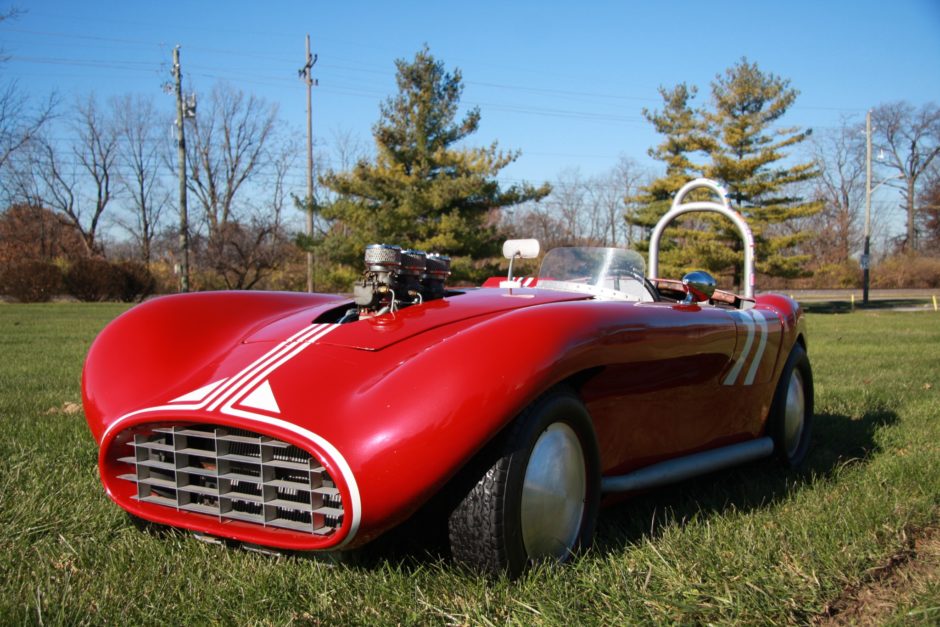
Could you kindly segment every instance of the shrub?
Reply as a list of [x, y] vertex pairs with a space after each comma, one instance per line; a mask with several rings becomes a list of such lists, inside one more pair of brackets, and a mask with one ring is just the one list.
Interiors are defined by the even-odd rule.
[[940, 258], [909, 255], [902, 254], [889, 258], [871, 270], [872, 287], [885, 288], [940, 288]]
[[13, 297], [22, 302], [44, 302], [61, 292], [63, 284], [63, 278], [61, 270], [54, 264], [41, 261], [29, 261], [9, 266], [0, 273], [0, 292]]
[[815, 289], [832, 289], [837, 288], [841, 289], [861, 287], [862, 273], [860, 266], [855, 260], [849, 260], [845, 262], [822, 265], [814, 271], [810, 285]]
[[155, 292], [156, 280], [154, 276], [144, 264], [132, 261], [112, 262], [99, 258], [85, 258], [72, 264], [65, 276], [65, 286], [70, 294], [82, 301], [95, 301], [118, 300], [125, 302], [132, 302], [143, 298]]
[[86, 258], [77, 261], [72, 264], [65, 276], [65, 286], [69, 293], [81, 301], [103, 301], [116, 299], [122, 291], [124, 278], [120, 270], [106, 260], [99, 258]]
[[114, 265], [123, 279], [116, 295], [122, 302], [134, 302], [155, 293], [157, 285], [156, 279], [147, 266], [139, 262], [131, 261], [123, 261]]

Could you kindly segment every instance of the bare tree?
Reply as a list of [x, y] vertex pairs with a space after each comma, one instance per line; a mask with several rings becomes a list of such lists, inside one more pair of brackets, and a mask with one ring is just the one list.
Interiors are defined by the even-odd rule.
[[[0, 88], [0, 174], [4, 174], [12, 157], [25, 148], [53, 116], [57, 99], [53, 94], [46, 103], [36, 108], [31, 108], [29, 99], [18, 87], [16, 81], [10, 81]], [[0, 15], [0, 23], [12, 19], [17, 19], [24, 11], [12, 6]], [[0, 62], [8, 60], [0, 48]]]
[[[351, 129], [336, 127], [330, 133], [330, 140], [328, 144], [328, 151], [315, 149], [315, 172], [323, 173], [330, 172], [347, 172], [352, 170], [355, 164], [366, 158], [369, 152], [368, 144]], [[303, 246], [314, 247], [314, 255], [318, 254], [317, 245], [334, 225], [334, 221], [323, 215], [321, 208], [335, 204], [339, 199], [338, 195], [321, 181], [314, 191], [314, 236], [311, 242], [303, 242]], [[295, 198], [295, 205], [304, 210], [303, 199]], [[343, 224], [339, 224], [341, 230], [347, 227]], [[306, 238], [300, 238], [301, 242]]]
[[555, 216], [555, 212], [548, 205], [534, 201], [530, 201], [512, 209], [505, 209], [502, 214], [503, 224], [503, 229], [509, 237], [524, 238], [535, 238], [540, 242], [543, 251], [553, 248], [572, 244], [571, 237], [567, 232], [562, 220]]
[[295, 249], [284, 227], [284, 210], [288, 197], [285, 186], [285, 180], [292, 167], [295, 156], [299, 152], [295, 143], [286, 141], [278, 143], [270, 159], [270, 167], [267, 171], [269, 195], [263, 198], [260, 207], [246, 202], [246, 215], [237, 221], [231, 220], [224, 226], [224, 237], [210, 238], [207, 244], [210, 255], [209, 264], [220, 276], [228, 289], [251, 289], [265, 279], [272, 271], [281, 266]]
[[625, 199], [636, 197], [639, 192], [639, 186], [644, 179], [645, 173], [636, 161], [622, 154], [618, 161], [606, 176], [602, 177], [600, 184], [602, 191], [599, 201], [606, 213], [606, 229], [609, 235], [605, 237], [605, 245], [631, 247], [636, 240], [633, 225], [625, 219], [627, 213], [632, 213], [636, 208]]
[[18, 88], [16, 82], [9, 82], [0, 92], [0, 174], [6, 169], [11, 159], [37, 137], [41, 130], [53, 116], [56, 103], [56, 96], [50, 96], [49, 101], [37, 108], [31, 109], [28, 98]]
[[[277, 124], [277, 106], [224, 84], [219, 84], [213, 89], [207, 105], [200, 109], [192, 123], [192, 128], [187, 145], [189, 170], [188, 186], [201, 207], [206, 228], [205, 264], [219, 275], [228, 288], [246, 289], [258, 283], [273, 266], [278, 256], [270, 254], [277, 248], [272, 240], [280, 237], [284, 171], [280, 170], [274, 136]], [[253, 189], [260, 189], [273, 176], [275, 180], [273, 197], [260, 212], [251, 205], [249, 196]]]
[[131, 220], [116, 218], [116, 222], [131, 234], [137, 244], [141, 260], [148, 265], [152, 260], [152, 243], [156, 235], [161, 215], [169, 202], [169, 192], [161, 185], [160, 164], [166, 158], [161, 154], [166, 143], [158, 140], [157, 134], [163, 120], [155, 108], [152, 100], [139, 96], [126, 95], [112, 100], [111, 105], [118, 136], [118, 156], [122, 165], [119, 181], [131, 203]]
[[569, 245], [587, 240], [593, 240], [596, 236], [598, 230], [597, 217], [588, 209], [588, 189], [587, 182], [578, 168], [565, 168], [552, 183], [552, 193], [543, 201], [546, 209], [552, 212], [563, 228], [563, 232], [569, 241]]
[[268, 105], [264, 100], [220, 83], [212, 90], [207, 109], [201, 109], [193, 121], [187, 148], [191, 153], [187, 155], [190, 168], [188, 183], [189, 188], [199, 201], [209, 228], [210, 237], [221, 232], [230, 221], [237, 217], [239, 191], [258, 172], [266, 157], [266, 152], [277, 122], [277, 105]]
[[911, 252], [917, 251], [917, 197], [919, 180], [940, 152], [940, 108], [934, 103], [924, 104], [919, 110], [905, 101], [879, 105], [872, 112], [872, 123], [874, 127], [875, 149], [885, 154], [884, 166], [897, 172], [903, 184], [901, 188], [907, 224], [906, 235], [901, 249]]
[[847, 261], [852, 253], [860, 248], [859, 212], [864, 205], [865, 191], [865, 158], [864, 129], [860, 124], [844, 119], [840, 127], [816, 134], [812, 140], [812, 152], [821, 176], [814, 180], [812, 194], [825, 203], [822, 212], [808, 218], [808, 228], [813, 232], [812, 247], [815, 260], [820, 263], [841, 263]]
[[919, 199], [924, 232], [924, 243], [929, 252], [940, 255], [940, 166], [936, 162], [925, 176], [925, 183]]
[[633, 244], [633, 236], [624, 220], [625, 198], [634, 194], [644, 174], [633, 160], [623, 156], [610, 171], [591, 177], [584, 177], [576, 167], [563, 170], [552, 184], [552, 192], [544, 201], [527, 203], [504, 215], [504, 226], [513, 234], [522, 237], [536, 237], [547, 248], [564, 245], [627, 246]]
[[53, 139], [44, 137], [39, 142], [29, 164], [34, 171], [21, 177], [20, 189], [27, 202], [47, 206], [58, 213], [63, 222], [72, 226], [80, 233], [88, 255], [98, 255], [102, 252], [98, 238], [98, 230], [103, 214], [113, 199], [118, 145], [117, 133], [113, 123], [102, 116], [94, 96], [77, 104], [71, 127], [76, 137], [67, 150], [60, 149]]

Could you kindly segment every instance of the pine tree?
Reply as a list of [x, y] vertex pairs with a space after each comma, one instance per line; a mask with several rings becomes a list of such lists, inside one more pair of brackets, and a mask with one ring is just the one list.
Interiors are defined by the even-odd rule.
[[697, 88], [681, 83], [670, 90], [662, 87], [658, 90], [664, 101], [664, 109], [660, 111], [652, 111], [644, 108], [643, 115], [665, 139], [659, 146], [648, 150], [649, 156], [666, 163], [666, 175], [649, 183], [640, 199], [661, 213], [668, 209], [673, 196], [689, 179], [702, 170], [703, 166], [692, 162], [692, 155], [706, 151], [711, 144], [702, 118], [703, 112], [692, 108], [691, 102], [697, 94]]
[[[757, 271], [773, 276], [792, 277], [801, 275], [808, 257], [792, 254], [793, 248], [808, 236], [793, 226], [794, 221], [818, 212], [823, 206], [818, 202], [806, 202], [791, 192], [795, 184], [815, 177], [817, 173], [813, 163], [784, 164], [788, 150], [808, 138], [812, 131], [775, 126], [799, 95], [786, 80], [760, 70], [757, 65], [743, 59], [712, 82], [710, 108], [695, 113], [689, 127], [703, 130], [705, 137], [690, 145], [692, 152], [705, 158], [705, 164], [687, 168], [686, 179], [670, 171], [671, 161], [654, 155], [667, 162], [667, 174], [650, 185], [647, 191], [676, 189], [694, 175], [702, 175], [716, 180], [728, 190], [732, 206], [746, 217], [755, 234]], [[681, 245], [663, 252], [663, 268], [675, 271], [702, 267], [719, 275], [734, 267], [735, 283], [740, 284], [738, 271], [743, 255], [740, 238], [726, 220], [692, 214], [692, 220], [682, 223], [690, 228], [680, 231]], [[686, 140], [687, 132], [677, 133], [656, 127], [670, 139]], [[665, 112], [670, 110], [670, 101], [667, 97]]]
[[[640, 242], [637, 247], [645, 251], [653, 228], [660, 218], [669, 208], [674, 197], [681, 187], [690, 180], [701, 175], [704, 165], [693, 162], [693, 158], [707, 153], [712, 144], [708, 135], [703, 110], [693, 108], [691, 102], [697, 95], [698, 88], [682, 83], [670, 89], [661, 86], [659, 92], [665, 102], [662, 111], [654, 111], [644, 108], [643, 115], [664, 138], [663, 142], [647, 151], [650, 156], [666, 164], [665, 175], [654, 180], [644, 187], [640, 195], [627, 199], [642, 206], [628, 222], [644, 228], [646, 241]], [[684, 248], [674, 246], [675, 241], [685, 242], [695, 239], [700, 233], [693, 228], [683, 228], [688, 219], [673, 224], [662, 241], [662, 249], [660, 274], [672, 276], [687, 264], [682, 261]]]
[[456, 117], [463, 88], [460, 71], [447, 72], [442, 62], [436, 60], [425, 46], [411, 62], [396, 60], [398, 93], [382, 104], [380, 118], [373, 130], [376, 150], [375, 160], [362, 160], [349, 172], [329, 173], [321, 179], [340, 199], [324, 210], [324, 215], [341, 223], [343, 228], [333, 230], [332, 237], [344, 240], [344, 244], [330, 243], [335, 248], [360, 253], [365, 244], [381, 242], [445, 253], [455, 258], [455, 274], [471, 279], [470, 258], [478, 260], [497, 254], [500, 244], [494, 215], [499, 209], [526, 201], [541, 199], [551, 191], [546, 184], [539, 188], [524, 184], [502, 189], [495, 176], [519, 157], [519, 152], [502, 152], [495, 144], [480, 148], [457, 146], [479, 128], [480, 114], [476, 107], [467, 112], [461, 120]]

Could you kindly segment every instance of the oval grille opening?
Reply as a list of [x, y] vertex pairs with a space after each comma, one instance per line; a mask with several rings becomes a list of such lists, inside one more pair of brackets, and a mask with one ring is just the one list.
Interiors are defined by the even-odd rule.
[[336, 531], [343, 523], [343, 505], [340, 493], [329, 473], [310, 453], [286, 442], [250, 431], [216, 425], [179, 425], [134, 429], [127, 443], [127, 454], [117, 460], [133, 466], [133, 472], [119, 475], [120, 479], [133, 482], [138, 490], [134, 498], [143, 502], [216, 517], [220, 520], [235, 520], [320, 535], [327, 535]]

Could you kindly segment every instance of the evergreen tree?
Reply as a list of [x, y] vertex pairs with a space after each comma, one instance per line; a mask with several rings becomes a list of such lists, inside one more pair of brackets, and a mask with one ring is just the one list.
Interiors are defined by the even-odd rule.
[[666, 164], [666, 175], [651, 182], [638, 199], [647, 204], [650, 209], [657, 210], [659, 215], [667, 210], [676, 192], [687, 182], [702, 170], [703, 166], [692, 162], [693, 155], [707, 150], [711, 145], [703, 118], [704, 111], [693, 109], [690, 102], [697, 94], [697, 88], [681, 83], [670, 90], [662, 87], [658, 89], [664, 101], [663, 111], [654, 111], [644, 108], [643, 115], [665, 139], [660, 145], [647, 151], [650, 156]]
[[[689, 133], [657, 129], [667, 135], [667, 144], [673, 137], [688, 144], [693, 153], [704, 157], [705, 164], [696, 167], [690, 160], [684, 176], [676, 171], [672, 162], [656, 154], [652, 155], [667, 162], [667, 174], [651, 184], [646, 191], [676, 189], [696, 174], [716, 180], [728, 190], [732, 206], [746, 217], [755, 235], [757, 270], [773, 276], [793, 277], [801, 274], [808, 257], [792, 254], [794, 247], [809, 235], [793, 226], [795, 220], [812, 215], [823, 207], [820, 202], [805, 202], [793, 193], [796, 184], [817, 176], [813, 162], [786, 164], [787, 150], [808, 138], [812, 131], [775, 126], [799, 95], [786, 80], [760, 70], [757, 65], [744, 59], [712, 81], [710, 108], [695, 112], [687, 128], [701, 129], [705, 137], [688, 143]], [[724, 273], [734, 266], [735, 282], [740, 284], [738, 270], [743, 256], [741, 239], [727, 220], [694, 214], [682, 222], [688, 228], [668, 233], [670, 237], [680, 237], [681, 245], [663, 251], [663, 269], [682, 272], [695, 267], [703, 267], [714, 273]], [[666, 112], [673, 106], [665, 90]], [[648, 117], [655, 123], [658, 113]]]
[[[349, 172], [329, 173], [320, 180], [334, 192], [338, 200], [324, 210], [324, 215], [342, 224], [329, 235], [343, 241], [329, 244], [335, 249], [358, 256], [368, 243], [382, 242], [449, 254], [453, 257], [456, 278], [473, 278], [469, 260], [486, 258], [498, 253], [500, 241], [496, 228], [496, 212], [504, 207], [542, 198], [551, 190], [546, 184], [538, 189], [526, 184], [502, 189], [495, 176], [518, 157], [520, 153], [499, 151], [495, 143], [483, 148], [464, 147], [459, 145], [479, 128], [480, 112], [474, 107], [460, 120], [457, 116], [462, 87], [460, 71], [447, 72], [425, 46], [411, 62], [396, 60], [398, 93], [382, 105], [380, 118], [373, 130], [376, 149], [375, 160], [362, 160]], [[358, 258], [346, 258], [346, 262], [358, 266]]]
[[[654, 111], [644, 108], [643, 115], [664, 138], [663, 142], [647, 151], [650, 156], [666, 164], [666, 173], [641, 189], [641, 194], [626, 200], [640, 204], [640, 208], [628, 222], [645, 229], [645, 241], [638, 243], [637, 247], [644, 251], [648, 246], [648, 240], [654, 226], [670, 207], [672, 200], [681, 187], [690, 180], [701, 175], [704, 165], [693, 162], [693, 158], [706, 154], [712, 145], [704, 118], [705, 111], [693, 108], [691, 102], [697, 95], [698, 88], [682, 83], [670, 89], [661, 86], [659, 92], [665, 102], [662, 111]], [[675, 246], [675, 241], [687, 242], [695, 239], [700, 232], [692, 228], [683, 228], [687, 220], [673, 224], [661, 242], [662, 248], [660, 275], [671, 276], [679, 272], [685, 264], [680, 260], [684, 248]]]

